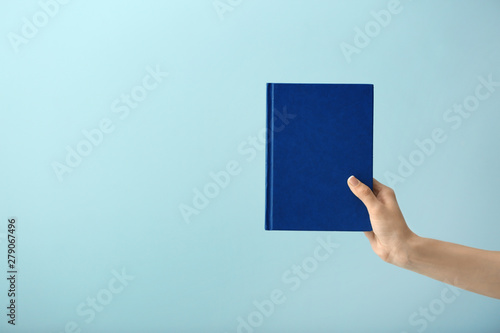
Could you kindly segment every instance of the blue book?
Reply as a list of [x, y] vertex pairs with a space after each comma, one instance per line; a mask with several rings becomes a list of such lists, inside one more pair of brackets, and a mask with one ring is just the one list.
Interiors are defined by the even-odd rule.
[[267, 83], [267, 134], [266, 157], [266, 230], [356, 231], [372, 231], [371, 225], [366, 207], [350, 190], [347, 184], [348, 176], [353, 175], [372, 189], [373, 165], [373, 84], [299, 84]]

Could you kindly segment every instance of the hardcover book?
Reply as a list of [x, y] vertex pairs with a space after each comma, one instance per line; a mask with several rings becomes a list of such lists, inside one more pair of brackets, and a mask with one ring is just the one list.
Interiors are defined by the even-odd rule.
[[266, 156], [266, 203], [265, 230], [350, 231], [372, 231], [367, 210], [363, 203], [351, 192], [347, 184], [348, 176], [353, 175], [372, 189], [373, 165], [373, 84], [323, 84], [267, 83], [267, 133]]

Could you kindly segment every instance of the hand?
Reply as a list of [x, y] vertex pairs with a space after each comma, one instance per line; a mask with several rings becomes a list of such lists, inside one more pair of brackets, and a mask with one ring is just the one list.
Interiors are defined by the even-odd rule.
[[443, 282], [480, 294], [500, 299], [500, 251], [484, 250], [419, 236], [412, 232], [407, 225], [398, 205], [394, 191], [390, 188], [373, 179], [373, 191], [367, 186], [352, 176], [348, 179], [348, 184], [351, 190], [364, 204], [368, 211], [373, 231], [365, 233], [375, 253], [385, 261], [401, 267]]
[[368, 232], [364, 232], [370, 243], [374, 252], [382, 259], [387, 262], [403, 267], [408, 263], [408, 255], [409, 243], [418, 237], [408, 227], [397, 202], [393, 189], [382, 184], [373, 178], [373, 191], [366, 185], [361, 182], [352, 175], [348, 180], [348, 185], [353, 193], [363, 202], [368, 211], [373, 231]]

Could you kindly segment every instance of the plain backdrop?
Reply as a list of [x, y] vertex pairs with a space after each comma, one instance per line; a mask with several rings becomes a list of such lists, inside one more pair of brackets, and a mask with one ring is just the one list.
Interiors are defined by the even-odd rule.
[[[453, 128], [451, 108], [471, 102], [481, 78], [500, 82], [500, 4], [496, 1], [371, 1], [265, 1], [261, 0], [125, 1], [71, 1], [56, 6], [53, 0], [4, 2], [0, 14], [0, 123], [0, 271], [6, 272], [7, 218], [17, 216], [17, 326], [7, 325], [7, 281], [0, 283], [1, 332], [155, 332], [499, 332], [500, 301], [461, 290], [453, 292], [445, 284], [384, 263], [373, 253], [363, 233], [264, 232], [265, 150], [258, 146], [252, 159], [237, 150], [265, 127], [266, 82], [332, 83], [373, 83], [375, 88], [374, 145], [374, 178], [388, 185], [392, 174], [402, 178], [392, 185], [409, 226], [419, 235], [491, 250], [499, 250], [500, 219], [498, 215], [500, 90], [498, 86]], [[241, 171], [205, 201], [198, 198], [198, 210], [192, 201], [230, 161], [237, 161]], [[67, 165], [68, 152], [79, 147], [87, 154], [59, 179], [53, 165]], [[425, 155], [414, 142], [429, 139], [435, 129], [441, 129], [447, 138]], [[318, 238], [339, 244], [324, 262], [314, 258]], [[96, 145], [86, 146], [84, 131], [91, 133], [104, 121], [113, 125], [113, 131], [94, 138]], [[164, 72], [151, 90], [141, 88], [150, 71]], [[412, 156], [417, 165], [403, 178], [401, 165]], [[127, 107], [122, 99], [133, 92], [139, 101]], [[197, 212], [184, 219], [180, 208], [188, 206]], [[273, 290], [283, 302], [269, 304]], [[124, 272], [130, 278], [122, 283], [114, 277]], [[345, 45], [353, 52], [346, 56]]]

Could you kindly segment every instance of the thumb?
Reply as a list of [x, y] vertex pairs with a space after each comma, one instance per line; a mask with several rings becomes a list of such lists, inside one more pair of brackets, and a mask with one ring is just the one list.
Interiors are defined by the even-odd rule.
[[350, 176], [348, 179], [348, 183], [349, 187], [353, 193], [355, 195], [361, 200], [369, 211], [378, 204], [378, 200], [372, 191], [368, 186], [361, 182], [354, 176]]

